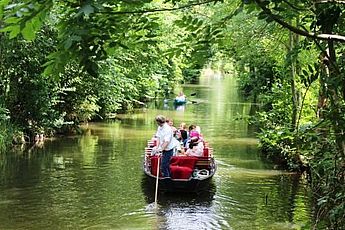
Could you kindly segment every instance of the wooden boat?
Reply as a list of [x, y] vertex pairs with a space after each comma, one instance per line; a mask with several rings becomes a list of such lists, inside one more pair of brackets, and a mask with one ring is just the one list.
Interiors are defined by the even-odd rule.
[[[161, 173], [158, 179], [158, 189], [161, 191], [174, 192], [172, 191], [185, 192], [200, 192], [208, 189], [211, 179], [216, 171], [216, 164], [213, 155], [213, 151], [206, 142], [203, 156], [199, 157], [183, 156], [173, 156], [170, 161], [170, 167], [171, 177], [161, 177]], [[162, 158], [157, 156], [152, 155], [152, 149], [155, 145], [155, 141], [153, 140], [148, 141], [148, 145], [145, 149], [143, 168], [145, 175], [148, 177], [149, 183], [152, 187], [155, 187], [157, 176], [156, 178], [158, 161]]]

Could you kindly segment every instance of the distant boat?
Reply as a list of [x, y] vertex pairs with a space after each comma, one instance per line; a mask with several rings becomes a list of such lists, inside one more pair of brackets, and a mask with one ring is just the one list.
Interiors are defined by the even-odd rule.
[[174, 101], [174, 105], [182, 105], [186, 103], [187, 103], [187, 98], [183, 97], [185, 98], [175, 98]]
[[174, 100], [174, 105], [182, 105], [186, 103], [187, 101], [187, 99], [183, 92], [180, 92], [178, 96], [176, 96], [176, 98]]
[[[158, 177], [158, 189], [161, 191], [166, 191], [171, 192], [175, 191], [182, 192], [198, 192], [203, 191], [208, 189], [210, 184], [211, 179], [216, 171], [216, 163], [212, 154], [212, 148], [208, 147], [205, 147], [203, 156], [199, 157], [183, 156], [172, 156], [170, 163], [170, 167], [171, 177]], [[145, 174], [149, 180], [149, 184], [154, 187], [157, 179], [157, 167], [159, 158], [155, 155], [151, 156], [152, 149], [154, 146], [154, 140], [148, 141], [148, 145], [145, 149], [143, 168]]]

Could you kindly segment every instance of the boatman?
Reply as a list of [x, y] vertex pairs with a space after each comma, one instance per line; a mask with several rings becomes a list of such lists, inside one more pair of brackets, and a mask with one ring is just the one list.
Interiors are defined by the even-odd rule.
[[170, 173], [169, 166], [170, 160], [173, 155], [174, 148], [173, 135], [173, 131], [166, 121], [166, 118], [162, 115], [158, 115], [155, 119], [157, 123], [158, 127], [156, 134], [157, 140], [157, 152], [161, 152], [162, 153], [162, 157], [161, 170], [163, 177], [170, 177]]

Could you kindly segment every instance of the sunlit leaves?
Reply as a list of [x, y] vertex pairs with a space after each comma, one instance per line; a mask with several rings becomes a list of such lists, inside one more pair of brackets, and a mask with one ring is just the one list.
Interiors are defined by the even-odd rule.
[[48, 0], [42, 3], [31, 3], [30, 1], [22, 3], [9, 4], [10, 1], [1, 1], [0, 5], [0, 9], [3, 9], [1, 15], [5, 20], [4, 28], [1, 29], [2, 32], [9, 32], [11, 38], [17, 37], [21, 33], [25, 39], [29, 40], [33, 40], [37, 31], [39, 30], [44, 20], [45, 20], [47, 11], [49, 11], [52, 6], [52, 1]]

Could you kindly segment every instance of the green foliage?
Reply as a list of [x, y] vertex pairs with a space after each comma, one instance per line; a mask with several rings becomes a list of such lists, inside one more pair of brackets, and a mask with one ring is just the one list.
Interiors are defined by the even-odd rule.
[[[259, 136], [262, 148], [267, 156], [294, 169], [305, 166], [303, 157], [308, 160], [315, 183], [317, 203], [326, 225], [336, 228], [344, 225], [344, 162], [345, 142], [344, 138], [345, 116], [345, 67], [344, 45], [333, 41], [345, 41], [344, 37], [338, 34], [344, 31], [344, 5], [336, 2], [292, 1], [214, 1], [215, 4], [203, 4], [196, 7], [180, 7], [196, 1], [155, 1], [151, 0], [137, 1], [79, 1], [75, 0], [63, 1], [44, 0], [40, 1], [17, 1], [1, 0], [0, 5], [1, 39], [0, 48], [0, 98], [3, 105], [0, 110], [0, 126], [5, 130], [9, 130], [15, 123], [27, 133], [54, 130], [60, 127], [66, 129], [77, 128], [80, 122], [107, 117], [121, 110], [128, 110], [160, 95], [169, 96], [178, 82], [197, 80], [201, 70], [213, 56], [217, 56], [234, 62], [243, 92], [262, 105], [253, 121], [260, 127]], [[11, 134], [22, 135], [20, 131], [6, 131], [0, 135], [0, 147]], [[307, 37], [301, 38], [277, 27], [276, 21], [283, 27]], [[173, 6], [182, 8], [178, 11], [162, 10]]]
[[183, 60], [184, 66], [182, 68], [183, 79], [188, 82], [195, 81], [200, 76], [200, 72], [207, 62], [215, 53], [215, 46], [223, 36], [222, 31], [217, 25], [217, 22], [213, 22], [208, 18], [199, 14], [209, 13], [209, 9], [201, 7], [199, 9], [191, 12], [184, 12], [179, 19], [174, 21], [174, 25], [177, 26], [175, 31], [179, 31], [179, 36], [181, 37], [180, 42], [169, 48], [166, 53], [170, 57], [176, 57]]
[[40, 75], [40, 70], [43, 70], [41, 66], [45, 59], [45, 55], [49, 53], [54, 47], [52, 31], [47, 28], [39, 34], [35, 42], [28, 42], [21, 39], [10, 40], [5, 36], [1, 36], [1, 56], [2, 64], [0, 68], [2, 77], [0, 84], [1, 88], [1, 94], [5, 107], [9, 110], [11, 122], [19, 126], [28, 131], [30, 136], [35, 132], [39, 132], [48, 127], [51, 127], [51, 123], [60, 116], [53, 111], [55, 94], [54, 90], [57, 86], [54, 81], [47, 79]]
[[4, 152], [7, 148], [10, 142], [11, 143], [12, 141], [13, 133], [12, 129], [11, 124], [9, 121], [9, 113], [8, 109], [4, 108], [1, 105], [0, 110], [0, 128], [2, 131], [0, 134], [0, 153]]
[[319, 229], [324, 228], [338, 229], [340, 225], [343, 226], [343, 220], [345, 213], [344, 205], [345, 201], [344, 190], [345, 189], [344, 182], [344, 166], [341, 157], [333, 154], [337, 151], [335, 136], [326, 134], [330, 131], [330, 124], [323, 122], [315, 126], [310, 126], [304, 130], [304, 136], [301, 135], [299, 141], [305, 155], [310, 163], [311, 171], [310, 179], [313, 189], [316, 202], [316, 209], [315, 213], [317, 213], [316, 219], [320, 220], [315, 227]]
[[[3, 95], [7, 97], [7, 106], [13, 107], [11, 112], [13, 121], [24, 127], [29, 133], [51, 130], [64, 126], [63, 130], [71, 130], [68, 126], [76, 128], [80, 122], [89, 120], [106, 118], [108, 114], [130, 109], [160, 94], [171, 93], [176, 83], [182, 79], [181, 63], [176, 59], [168, 59], [160, 54], [166, 53], [167, 45], [176, 39], [171, 34], [167, 25], [170, 21], [161, 16], [134, 14], [129, 17], [116, 12], [121, 11], [133, 11], [140, 10], [148, 1], [128, 3], [123, 2], [117, 5], [105, 5], [100, 2], [87, 2], [79, 7], [80, 1], [55, 4], [51, 9], [44, 9], [50, 12], [48, 24], [57, 29], [58, 34], [51, 33], [39, 33], [37, 39], [33, 42], [26, 42], [20, 39], [9, 40], [4, 36], [3, 70], [10, 69], [13, 76], [6, 74], [11, 83], [10, 91], [6, 91], [8, 87], [8, 81], [3, 81]], [[29, 23], [31, 19], [26, 16], [43, 6], [44, 2], [36, 3], [38, 8], [24, 16], [19, 16], [15, 13], [22, 8], [15, 4], [12, 8], [6, 8], [6, 18], [12, 18], [6, 21], [4, 32], [11, 32], [11, 26], [20, 21]], [[18, 44], [25, 44], [15, 53], [16, 57], [26, 56], [28, 60], [25, 66], [31, 69], [26, 69], [17, 62], [13, 62], [13, 55], [10, 47], [18, 47]], [[30, 55], [25, 54], [26, 50], [30, 50]], [[35, 19], [43, 20], [42, 16]], [[9, 2], [2, 2], [3, 6]], [[159, 35], [163, 39], [156, 39]]]
[[[276, 66], [273, 70], [277, 79], [270, 92], [259, 88], [256, 93], [261, 96], [259, 101], [270, 107], [263, 106], [264, 111], [259, 112], [255, 120], [260, 128], [259, 138], [266, 156], [272, 159], [282, 159], [284, 164], [299, 168], [310, 167], [317, 207], [316, 227], [336, 229], [344, 225], [344, 163], [344, 97], [343, 89], [344, 77], [342, 66], [342, 53], [344, 49], [342, 44], [336, 44], [330, 41], [312, 41], [308, 39], [301, 40], [295, 36], [290, 36], [289, 44], [287, 39], [282, 40], [290, 50], [284, 51], [286, 58], [285, 63], [280, 62], [278, 56], [269, 54]], [[299, 28], [306, 32], [335, 34], [345, 27], [343, 17], [344, 5], [334, 3], [313, 3], [309, 1], [255, 1], [262, 11], [258, 13], [258, 19], [270, 23], [274, 21], [295, 32], [306, 35], [306, 33], [300, 33]], [[256, 78], [256, 70], [260, 64], [249, 65], [253, 59], [249, 58], [241, 58], [240, 69], [250, 73], [243, 74], [240, 82], [254, 85]], [[293, 107], [291, 97], [300, 102], [300, 106], [297, 106], [298, 114], [298, 125], [294, 132], [290, 127], [291, 123]], [[251, 57], [260, 52], [252, 45], [250, 50], [254, 51], [254, 55], [244, 57]], [[271, 40], [271, 47], [278, 47], [278, 42]], [[295, 92], [288, 86], [293, 80]], [[295, 73], [294, 78], [289, 77], [289, 70]], [[253, 12], [253, 5], [249, 5], [247, 9]], [[293, 93], [300, 92], [302, 97]], [[237, 56], [240, 49], [235, 49]], [[266, 76], [262, 71], [259, 76]], [[261, 58], [267, 61], [267, 56]], [[258, 45], [264, 44], [259, 40]], [[254, 93], [250, 87], [249, 92]]]
[[[46, 1], [42, 4], [38, 3], [39, 2], [26, 1], [19, 3], [8, 4], [12, 1], [0, 1], [0, 14], [1, 18], [3, 17], [6, 27], [0, 30], [3, 32], [9, 32], [9, 38], [11, 39], [16, 37], [20, 34], [27, 40], [31, 41], [35, 39], [37, 33], [41, 28], [43, 22], [46, 18], [47, 10], [48, 12], [54, 3], [51, 1]], [[2, 16], [6, 13], [4, 17]]]

